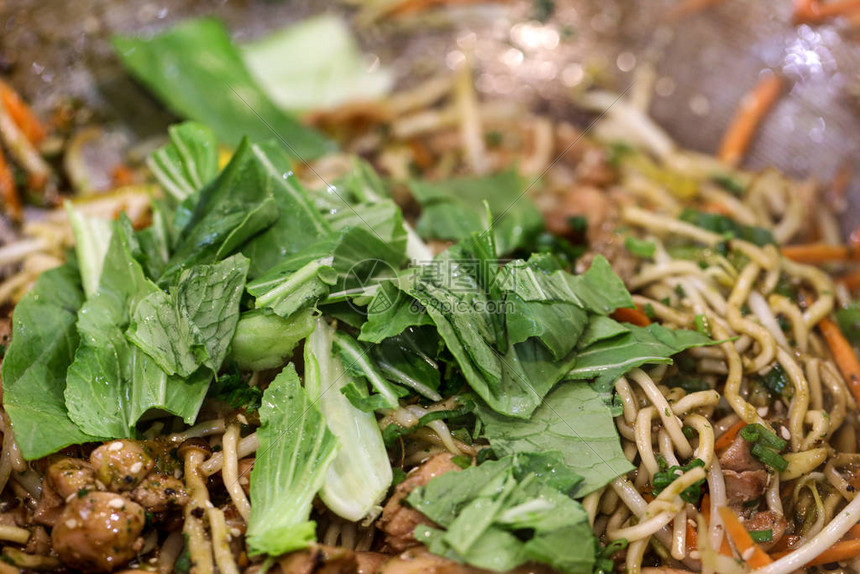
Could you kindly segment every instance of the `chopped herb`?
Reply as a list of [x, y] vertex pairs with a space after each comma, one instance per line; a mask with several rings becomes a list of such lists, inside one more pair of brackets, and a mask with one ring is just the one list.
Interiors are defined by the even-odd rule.
[[642, 240], [632, 236], [627, 236], [624, 241], [625, 248], [636, 257], [648, 259], [653, 258], [656, 251], [656, 245], [654, 242], [646, 240]]
[[741, 435], [744, 440], [758, 444], [781, 451], [787, 446], [787, 442], [779, 437], [772, 431], [760, 424], [756, 423], [752, 423], [744, 427], [741, 431]]
[[728, 239], [735, 238], [750, 242], [759, 246], [776, 243], [772, 233], [768, 230], [760, 227], [743, 225], [726, 216], [703, 212], [688, 208], [683, 211], [680, 217], [681, 220], [712, 232], [722, 234]]
[[534, 0], [532, 15], [534, 19], [544, 23], [553, 16], [556, 8], [554, 0]]
[[615, 563], [612, 558], [613, 555], [627, 548], [628, 544], [628, 540], [623, 538], [610, 542], [607, 546], [601, 547], [598, 542], [595, 554], [595, 562], [593, 574], [613, 574], [615, 571]]
[[751, 451], [752, 455], [767, 466], [777, 471], [781, 472], [785, 471], [788, 465], [788, 461], [775, 450], [760, 443], [757, 443], [752, 446]]
[[695, 429], [689, 426], [683, 426], [681, 430], [684, 435], [687, 439], [691, 439], [695, 438], [696, 434], [696, 433]]
[[710, 390], [711, 387], [706, 381], [701, 378], [694, 375], [690, 375], [681, 373], [677, 373], [667, 378], [667, 383], [670, 388], [678, 387], [682, 389], [688, 394], [695, 392]]
[[580, 215], [575, 216], [570, 216], [567, 220], [568, 225], [573, 232], [583, 234], [587, 231], [588, 225], [588, 221], [587, 217]]
[[746, 188], [738, 180], [727, 174], [715, 174], [710, 177], [710, 181], [721, 187], [727, 191], [738, 197], [742, 197], [746, 193]]
[[754, 542], [759, 543], [767, 543], [773, 541], [773, 534], [772, 529], [766, 529], [768, 530], [749, 531], [750, 536]]
[[712, 337], [711, 327], [708, 319], [706, 315], [701, 314], [697, 314], [694, 319], [695, 325], [696, 330], [701, 333], [709, 337]]
[[392, 487], [395, 487], [406, 479], [407, 473], [402, 469], [398, 467], [394, 467], [392, 470], [393, 477], [392, 482]]
[[655, 310], [652, 304], [648, 303], [642, 307], [643, 313], [651, 320], [655, 320], [656, 316]]
[[503, 140], [503, 136], [501, 132], [495, 130], [485, 133], [485, 142], [488, 148], [497, 148], [502, 144]]
[[238, 409], [244, 408], [248, 412], [255, 412], [260, 406], [263, 395], [263, 391], [256, 387], [249, 386], [246, 380], [235, 366], [230, 366], [228, 370], [217, 377], [209, 390], [210, 397], [228, 404], [231, 408]]
[[611, 142], [608, 148], [608, 163], [613, 167], [618, 168], [625, 157], [634, 153], [634, 148], [628, 144], [623, 142]]
[[[652, 480], [652, 494], [656, 496], [683, 474], [696, 467], [705, 467], [704, 461], [698, 458], [683, 466], [676, 465], [669, 468], [664, 458], [660, 457], [658, 461], [661, 471], [656, 473]], [[682, 500], [694, 504], [698, 502], [702, 495], [701, 488], [705, 482], [705, 478], [684, 489], [681, 494]]]
[[472, 458], [464, 455], [460, 455], [452, 457], [451, 462], [463, 469], [469, 468], [472, 464]]
[[476, 456], [476, 464], [480, 465], [486, 461], [494, 458], [493, 448], [489, 447], [485, 447], [479, 451]]
[[182, 552], [177, 559], [174, 565], [174, 571], [180, 574], [187, 574], [190, 572], [192, 564], [190, 555], [190, 551], [186, 543], [186, 545]]
[[788, 385], [788, 379], [781, 365], [777, 363], [770, 371], [763, 375], [756, 377], [756, 379], [772, 396], [782, 396], [785, 392]]

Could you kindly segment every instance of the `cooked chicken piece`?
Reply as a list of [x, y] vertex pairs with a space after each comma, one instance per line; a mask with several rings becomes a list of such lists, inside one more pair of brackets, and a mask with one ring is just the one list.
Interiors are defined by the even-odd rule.
[[376, 552], [356, 552], [357, 570], [357, 574], [376, 574], [380, 569], [383, 564], [392, 558], [390, 555], [388, 555]]
[[[378, 570], [379, 574], [493, 574], [492, 571], [461, 564], [439, 556], [434, 555], [422, 548], [409, 550], [388, 561]], [[507, 574], [550, 574], [556, 572], [547, 566], [526, 564], [513, 570]]]
[[137, 502], [146, 510], [154, 513], [167, 511], [170, 507], [181, 507], [189, 500], [182, 481], [170, 475], [158, 472], [153, 472], [146, 476], [134, 490], [130, 493], [131, 499]]
[[772, 511], [769, 510], [756, 512], [749, 518], [744, 523], [745, 528], [749, 531], [762, 531], [771, 530], [773, 539], [769, 542], [759, 542], [758, 544], [763, 550], [767, 551], [773, 547], [781, 540], [784, 535], [788, 525], [787, 521], [784, 516]]
[[735, 507], [760, 498], [764, 493], [767, 487], [768, 479], [768, 475], [766, 471], [762, 469], [748, 471], [738, 472], [730, 470], [723, 471], [724, 479], [726, 487], [726, 493], [729, 505]]
[[95, 490], [95, 473], [93, 467], [85, 460], [64, 457], [53, 462], [46, 471], [46, 478], [58, 495], [64, 500], [71, 495], [86, 491]]
[[730, 470], [738, 472], [744, 472], [742, 471], [764, 469], [764, 465], [752, 456], [751, 451], [751, 443], [738, 434], [732, 443], [719, 457], [720, 467], [724, 470]]
[[282, 574], [356, 574], [358, 566], [355, 553], [349, 549], [321, 545], [317, 545], [307, 549], [291, 553], [283, 557], [278, 561]]
[[51, 544], [51, 536], [43, 526], [37, 526], [31, 530], [31, 535], [26, 544], [24, 551], [30, 554], [41, 555], [46, 555], [50, 554], [52, 549]]
[[394, 493], [385, 505], [377, 525], [386, 535], [385, 544], [394, 551], [399, 552], [419, 544], [414, 540], [413, 531], [418, 524], [432, 525], [432, 522], [419, 512], [405, 505], [405, 498], [417, 487], [425, 485], [433, 478], [451, 471], [459, 471], [463, 469], [451, 461], [454, 456], [449, 453], [444, 453], [433, 456], [420, 466], [409, 473], [406, 479], [396, 487]]
[[152, 469], [156, 463], [150, 455], [138, 442], [127, 440], [114, 440], [100, 446], [93, 451], [90, 457], [90, 461], [96, 472], [96, 478], [100, 481], [110, 490], [116, 492], [133, 490]]
[[736, 507], [761, 497], [764, 493], [767, 487], [769, 476], [763, 464], [752, 456], [750, 449], [750, 443], [738, 435], [732, 443], [719, 458], [720, 464], [723, 471], [728, 502], [730, 506]]
[[65, 507], [52, 533], [53, 546], [62, 561], [68, 566], [86, 571], [110, 572], [124, 565], [133, 558], [143, 545], [143, 539], [140, 535], [145, 523], [145, 512], [141, 506], [117, 494], [108, 492], [91, 492], [82, 497], [75, 497]]
[[52, 528], [58, 520], [62, 511], [62, 507], [64, 503], [64, 499], [59, 496], [54, 490], [50, 483], [46, 481], [43, 485], [41, 495], [33, 513], [33, 520], [38, 523]]

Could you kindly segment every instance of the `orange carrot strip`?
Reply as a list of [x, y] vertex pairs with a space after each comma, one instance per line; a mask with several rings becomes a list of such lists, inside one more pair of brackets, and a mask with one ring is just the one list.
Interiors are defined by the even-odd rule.
[[819, 243], [814, 243], [810, 244], [792, 245], [782, 247], [781, 252], [784, 257], [800, 263], [819, 263], [835, 261], [843, 261], [856, 258], [857, 254], [846, 245], [831, 245]]
[[698, 531], [695, 525], [688, 521], [686, 524], [686, 547], [688, 551], [693, 550], [697, 550], [698, 546]]
[[15, 91], [8, 85], [0, 81], [0, 102], [7, 110], [13, 120], [28, 140], [34, 145], [38, 146], [46, 136], [46, 129], [38, 118], [31, 109]]
[[670, 8], [667, 14], [667, 19], [673, 20], [683, 18], [708, 9], [722, 2], [724, 0], [683, 0], [671, 8]]
[[851, 344], [847, 341], [836, 323], [826, 317], [820, 321], [818, 326], [830, 349], [836, 363], [856, 401], [860, 404], [860, 363]]
[[637, 308], [618, 308], [612, 313], [611, 317], [618, 321], [627, 322], [640, 327], [646, 327], [651, 324], [651, 321], [644, 312]]
[[124, 164], [117, 164], [111, 171], [111, 176], [113, 187], [121, 187], [130, 185], [134, 183], [134, 173], [131, 168]]
[[769, 110], [775, 103], [783, 88], [783, 80], [777, 75], [771, 74], [762, 78], [753, 90], [745, 96], [733, 120], [725, 134], [718, 155], [719, 159], [731, 165], [736, 165], [741, 161], [750, 144], [758, 126]]
[[860, 525], [855, 525], [849, 530], [845, 537], [847, 539], [860, 539]]
[[819, 0], [806, 0], [795, 3], [794, 19], [795, 23], [819, 23], [829, 19], [841, 16], [845, 16], [860, 10], [860, 0], [836, 0], [829, 2], [822, 2]]
[[760, 568], [772, 563], [772, 559], [754, 542], [749, 533], [743, 525], [738, 517], [729, 507], [721, 506], [718, 510], [721, 517], [727, 533], [731, 538], [736, 548], [745, 562], [754, 568]]
[[488, 0], [406, 0], [386, 11], [387, 15], [396, 17], [419, 13], [432, 8], [455, 5], [463, 5], [483, 3], [489, 3]]
[[860, 556], [860, 540], [855, 539], [838, 542], [830, 547], [817, 557], [805, 565], [808, 566], [813, 566], [827, 564], [851, 559]]
[[0, 151], [0, 198], [3, 202], [8, 213], [14, 220], [19, 221], [22, 216], [22, 207], [20, 199], [18, 195], [12, 171], [1, 149]]
[[714, 450], [717, 451], [728, 447], [733, 443], [738, 433], [748, 424], [744, 420], [739, 420], [722, 434], [714, 443]]

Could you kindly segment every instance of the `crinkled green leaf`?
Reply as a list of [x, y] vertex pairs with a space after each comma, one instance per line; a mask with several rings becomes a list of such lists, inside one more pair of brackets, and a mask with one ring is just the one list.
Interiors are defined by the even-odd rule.
[[214, 133], [206, 126], [196, 122], [185, 122], [168, 128], [170, 142], [152, 153], [147, 159], [147, 165], [163, 188], [175, 201], [180, 202], [199, 190], [215, 178], [218, 172], [218, 143]]
[[338, 440], [328, 428], [317, 404], [302, 388], [294, 367], [291, 363], [276, 377], [265, 391], [259, 411], [261, 425], [257, 432], [260, 443], [251, 477], [251, 514], [246, 535], [251, 555], [264, 554], [276, 556], [306, 547], [315, 540], [315, 523], [309, 520], [313, 500], [323, 484], [327, 472], [337, 453]]

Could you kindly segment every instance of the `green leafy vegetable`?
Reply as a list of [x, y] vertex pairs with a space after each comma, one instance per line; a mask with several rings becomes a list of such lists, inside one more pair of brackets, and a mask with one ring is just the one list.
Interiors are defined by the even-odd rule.
[[218, 172], [218, 146], [216, 136], [207, 126], [194, 122], [187, 122], [169, 127], [170, 143], [158, 149], [147, 158], [147, 165], [167, 193], [177, 202], [181, 202], [213, 180]]
[[621, 449], [620, 442], [610, 410], [601, 396], [588, 385], [577, 383], [563, 383], [547, 395], [528, 421], [510, 418], [495, 412], [485, 406], [479, 407], [478, 413], [485, 426], [484, 433], [496, 453], [503, 456], [519, 453], [559, 451], [566, 465], [584, 478], [576, 492], [578, 498], [600, 488], [615, 478], [633, 469]]
[[178, 242], [160, 281], [164, 284], [172, 283], [183, 270], [197, 264], [214, 263], [239, 250], [248, 239], [272, 225], [278, 219], [278, 209], [273, 194], [273, 188], [286, 185], [280, 171], [274, 170], [258, 146], [250, 144], [246, 140], [239, 146], [230, 162], [216, 179], [197, 193], [187, 198], [179, 208], [186, 209], [188, 220], [183, 226]]
[[515, 171], [505, 171], [491, 176], [471, 178], [460, 178], [437, 182], [413, 181], [409, 184], [413, 194], [423, 209], [417, 225], [418, 234], [428, 239], [463, 240], [473, 233], [485, 230], [491, 222], [487, 220], [484, 202], [488, 202], [492, 217], [498, 220], [494, 224], [495, 240], [499, 255], [504, 255], [531, 242], [532, 238], [543, 230], [543, 218], [528, 198], [522, 196], [526, 186]]
[[248, 277], [255, 278], [277, 265], [285, 258], [292, 256], [328, 237], [332, 234], [332, 227], [314, 205], [308, 192], [293, 174], [289, 161], [279, 146], [269, 143], [262, 143], [252, 147], [256, 160], [270, 175], [271, 188], [278, 216], [277, 221], [265, 231], [254, 237], [242, 247], [242, 252], [252, 261]]
[[449, 410], [445, 410], [433, 411], [420, 417], [415, 425], [408, 427], [402, 427], [394, 423], [387, 425], [383, 431], [383, 438], [386, 445], [391, 446], [401, 437], [408, 435], [434, 421], [441, 420], [454, 420], [462, 417], [474, 411], [475, 407], [475, 403], [469, 400], [457, 408]]
[[743, 225], [724, 215], [703, 212], [688, 208], [684, 210], [680, 216], [681, 220], [710, 231], [725, 235], [728, 239], [735, 238], [744, 240], [759, 246], [777, 243], [770, 231], [760, 227]]
[[331, 346], [335, 330], [319, 317], [314, 331], [305, 344], [305, 388], [309, 398], [318, 404], [328, 426], [340, 442], [340, 447], [332, 464], [326, 473], [320, 496], [328, 508], [341, 517], [354, 521], [361, 520], [378, 507], [391, 485], [393, 475], [387, 452], [374, 414], [357, 409], [340, 390], [344, 387], [355, 383], [334, 352]]
[[393, 85], [393, 76], [387, 69], [380, 67], [370, 70], [349, 28], [343, 18], [332, 14], [323, 14], [300, 22], [242, 47], [244, 61], [260, 86], [277, 105], [286, 110], [302, 110], [334, 107], [348, 101], [377, 99], [385, 95]]
[[77, 210], [67, 201], [65, 205], [68, 216], [70, 220], [75, 238], [75, 248], [80, 267], [81, 279], [86, 297], [90, 297], [98, 289], [105, 257], [110, 243], [112, 232], [112, 227], [109, 221], [105, 219], [86, 215]]
[[378, 403], [380, 408], [395, 408], [399, 407], [398, 398], [398, 393], [380, 372], [369, 354], [369, 349], [364, 348], [346, 333], [336, 332], [333, 338], [334, 348], [341, 358], [341, 362], [345, 365], [348, 373], [354, 377], [359, 377], [369, 382], [371, 386], [379, 395], [382, 400]]
[[132, 257], [131, 248], [132, 237], [129, 220], [123, 219], [114, 225], [111, 242], [105, 258], [99, 288], [79, 310], [77, 328], [82, 338], [68, 371], [65, 398], [70, 417], [87, 434], [105, 438], [134, 437], [134, 424], [150, 409], [160, 409], [179, 416], [189, 423], [194, 422], [212, 375], [202, 370], [187, 379], [168, 375], [142, 350], [128, 341], [124, 334], [137, 303], [159, 290], [145, 275], [139, 263]]
[[656, 244], [652, 241], [644, 240], [631, 236], [627, 236], [624, 240], [625, 248], [636, 257], [648, 259], [653, 258], [656, 251]]
[[[276, 314], [282, 317], [288, 317], [305, 307], [323, 298], [329, 291], [330, 287], [336, 283], [337, 273], [331, 266], [334, 257], [329, 256], [310, 261], [294, 269], [290, 269], [290, 265], [280, 265], [259, 279], [246, 285], [248, 292], [255, 296], [255, 306], [259, 309], [270, 309]], [[296, 265], [301, 262], [295, 260]]]
[[161, 368], [169, 374], [188, 377], [202, 365], [208, 367], [213, 373], [218, 371], [228, 351], [239, 317], [239, 302], [243, 292], [249, 261], [241, 255], [234, 255], [217, 264], [196, 266], [182, 273], [177, 286], [172, 289], [169, 295], [160, 290], [154, 291], [138, 302], [134, 310], [126, 336], [156, 361]]
[[770, 393], [775, 396], [782, 396], [785, 391], [791, 388], [786, 373], [779, 363], [776, 363], [768, 372], [763, 375], [754, 377]]
[[14, 426], [16, 442], [26, 460], [38, 459], [71, 444], [89, 442], [98, 438], [84, 432], [76, 426], [69, 416], [65, 401], [66, 372], [73, 359], [79, 340], [76, 325], [78, 311], [85, 301], [77, 268], [71, 262], [42, 274], [33, 287], [15, 307], [13, 314], [13, 335], [2, 362], [3, 404]]
[[420, 525], [414, 530], [416, 539], [425, 543], [432, 553], [477, 567], [498, 571], [509, 571], [528, 561], [543, 563], [568, 574], [591, 574], [595, 559], [595, 541], [584, 508], [568, 495], [581, 480], [561, 462], [556, 453], [514, 455], [436, 477], [425, 486], [416, 489], [408, 496], [408, 503], [439, 525], [441, 529]]
[[296, 345], [313, 331], [314, 323], [312, 309], [306, 309], [284, 318], [263, 310], [254, 310], [243, 313], [240, 317], [231, 344], [230, 357], [241, 369], [257, 371], [280, 367], [288, 361]]
[[633, 369], [645, 364], [671, 364], [673, 355], [689, 348], [714, 344], [708, 337], [696, 331], [670, 329], [656, 324], [642, 327], [626, 324], [626, 333], [597, 342], [582, 350], [577, 356], [575, 366], [567, 373], [566, 378], [578, 380], [596, 379], [594, 385], [597, 391], [607, 391], [619, 377]]
[[206, 18], [183, 22], [159, 34], [147, 37], [115, 36], [113, 44], [124, 66], [172, 110], [182, 117], [200, 122], [210, 127], [221, 142], [234, 146], [238, 145], [244, 135], [257, 142], [279, 137], [289, 143], [289, 153], [297, 158], [314, 159], [332, 151], [335, 147], [320, 134], [276, 107], [255, 82], [222, 24], [216, 20]]
[[840, 328], [843, 333], [850, 342], [855, 345], [860, 344], [860, 304], [853, 302], [846, 307], [836, 310], [836, 317]]
[[251, 512], [247, 533], [247, 539], [251, 555], [264, 554], [275, 556], [303, 548], [315, 540], [315, 524], [309, 517], [314, 498], [322, 486], [327, 472], [335, 458], [338, 444], [334, 435], [328, 428], [317, 404], [302, 387], [292, 363], [286, 367], [272, 382], [266, 390], [259, 410], [261, 425], [257, 432], [260, 444], [252, 473]]

